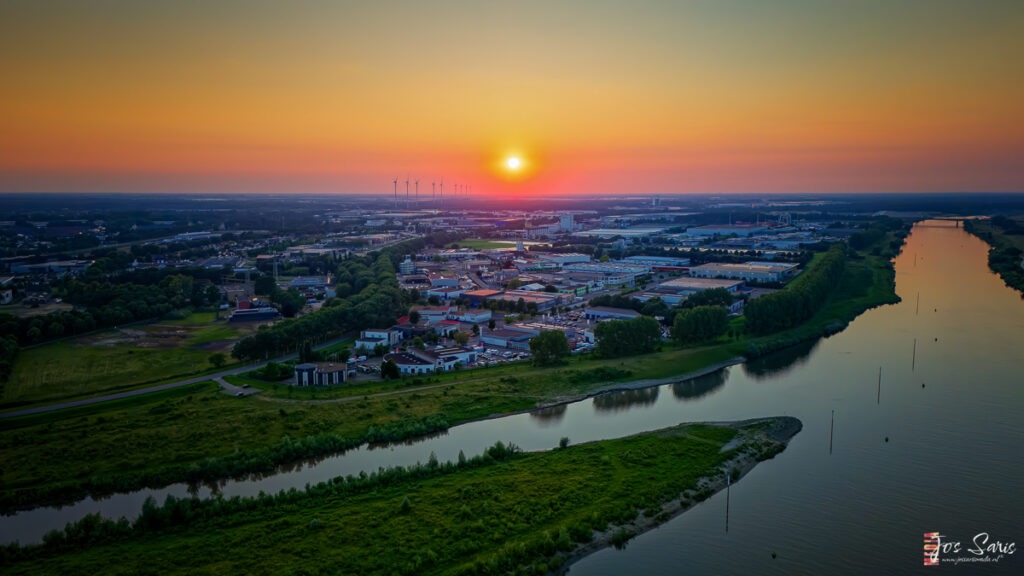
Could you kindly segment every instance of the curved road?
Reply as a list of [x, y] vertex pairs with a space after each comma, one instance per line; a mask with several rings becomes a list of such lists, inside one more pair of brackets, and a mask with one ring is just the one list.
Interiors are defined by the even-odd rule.
[[[271, 362], [282, 362], [296, 357], [296, 352], [277, 358], [257, 363], [244, 365], [219, 372], [203, 375], [168, 383], [116, 393], [60, 403], [8, 411], [0, 413], [0, 419], [12, 418], [95, 404], [120, 399], [133, 397], [160, 391], [178, 388], [209, 380], [216, 380], [230, 375], [234, 375], [260, 368]], [[327, 347], [352, 338], [352, 332], [319, 345], [316, 349]]]

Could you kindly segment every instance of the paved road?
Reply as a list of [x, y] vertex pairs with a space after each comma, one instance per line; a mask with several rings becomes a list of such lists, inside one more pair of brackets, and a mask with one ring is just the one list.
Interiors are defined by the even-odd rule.
[[[4, 412], [0, 412], [0, 419], [11, 418], [95, 404], [120, 399], [133, 397], [160, 391], [178, 388], [210, 380], [221, 382], [224, 376], [235, 375], [263, 367], [271, 361], [282, 362], [293, 358], [297, 355], [294, 353], [271, 360], [241, 366], [215, 373], [199, 376], [164, 384], [117, 393], [54, 404]], [[350, 333], [324, 343], [316, 347], [318, 349], [333, 345], [354, 336]]]

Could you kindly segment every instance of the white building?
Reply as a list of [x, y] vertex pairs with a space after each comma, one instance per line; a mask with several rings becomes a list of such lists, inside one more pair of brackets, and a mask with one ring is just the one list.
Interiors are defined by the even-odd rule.
[[368, 329], [362, 331], [359, 338], [355, 340], [355, 347], [357, 350], [362, 349], [369, 351], [373, 351], [377, 345], [382, 345], [386, 347], [390, 347], [399, 343], [402, 338], [402, 334], [399, 330], [385, 329]]
[[588, 254], [572, 253], [550, 253], [539, 256], [541, 259], [558, 265], [563, 266], [570, 264], [583, 264], [591, 262], [591, 258]]
[[649, 256], [638, 255], [624, 258], [618, 262], [628, 264], [645, 266], [649, 268], [661, 267], [670, 268], [684, 268], [690, 266], [691, 262], [689, 258], [673, 257]]
[[492, 317], [492, 311], [488, 309], [470, 309], [466, 310], [458, 310], [454, 312], [450, 312], [447, 317], [449, 319], [472, 324], [476, 324], [488, 322]]
[[571, 272], [595, 273], [617, 275], [630, 275], [635, 278], [649, 273], [649, 268], [645, 266], [633, 265], [616, 262], [594, 262], [583, 264], [571, 264], [564, 266], [565, 270]]

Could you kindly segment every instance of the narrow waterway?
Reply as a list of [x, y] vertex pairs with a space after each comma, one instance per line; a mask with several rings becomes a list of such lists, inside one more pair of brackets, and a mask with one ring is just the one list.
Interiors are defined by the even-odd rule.
[[[783, 454], [761, 465], [731, 489], [729, 531], [725, 531], [725, 493], [721, 493], [664, 526], [631, 541], [625, 550], [603, 550], [574, 564], [571, 574], [727, 574], [912, 573], [922, 569], [922, 533], [936, 531], [967, 544], [979, 532], [988, 532], [993, 540], [1024, 542], [1020, 519], [1024, 501], [1016, 492], [1024, 467], [1019, 447], [1024, 437], [1024, 380], [1019, 375], [1024, 356], [1024, 303], [985, 266], [986, 245], [949, 222], [929, 222], [916, 226], [897, 262], [897, 290], [903, 302], [866, 312], [839, 335], [785, 353], [683, 382], [642, 390], [609, 394], [540, 412], [471, 423], [434, 438], [383, 449], [361, 449], [266, 478], [224, 482], [218, 489], [227, 496], [276, 491], [384, 466], [425, 462], [432, 451], [442, 460], [479, 453], [499, 439], [529, 450], [551, 449], [564, 435], [574, 443], [622, 436], [691, 421], [729, 420], [787, 414], [802, 419], [805, 427]], [[188, 486], [177, 485], [98, 500], [88, 499], [65, 508], [39, 508], [0, 519], [0, 541], [35, 542], [47, 531], [94, 511], [112, 517], [137, 515], [146, 496], [189, 495]], [[1024, 561], [1012, 555], [984, 567], [987, 574], [1024, 569]]]

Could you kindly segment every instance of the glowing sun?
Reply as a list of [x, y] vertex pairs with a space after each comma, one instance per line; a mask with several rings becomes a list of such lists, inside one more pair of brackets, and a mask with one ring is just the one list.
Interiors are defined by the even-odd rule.
[[512, 156], [507, 158], [505, 163], [507, 168], [512, 171], [518, 171], [522, 165], [522, 160], [518, 157]]

